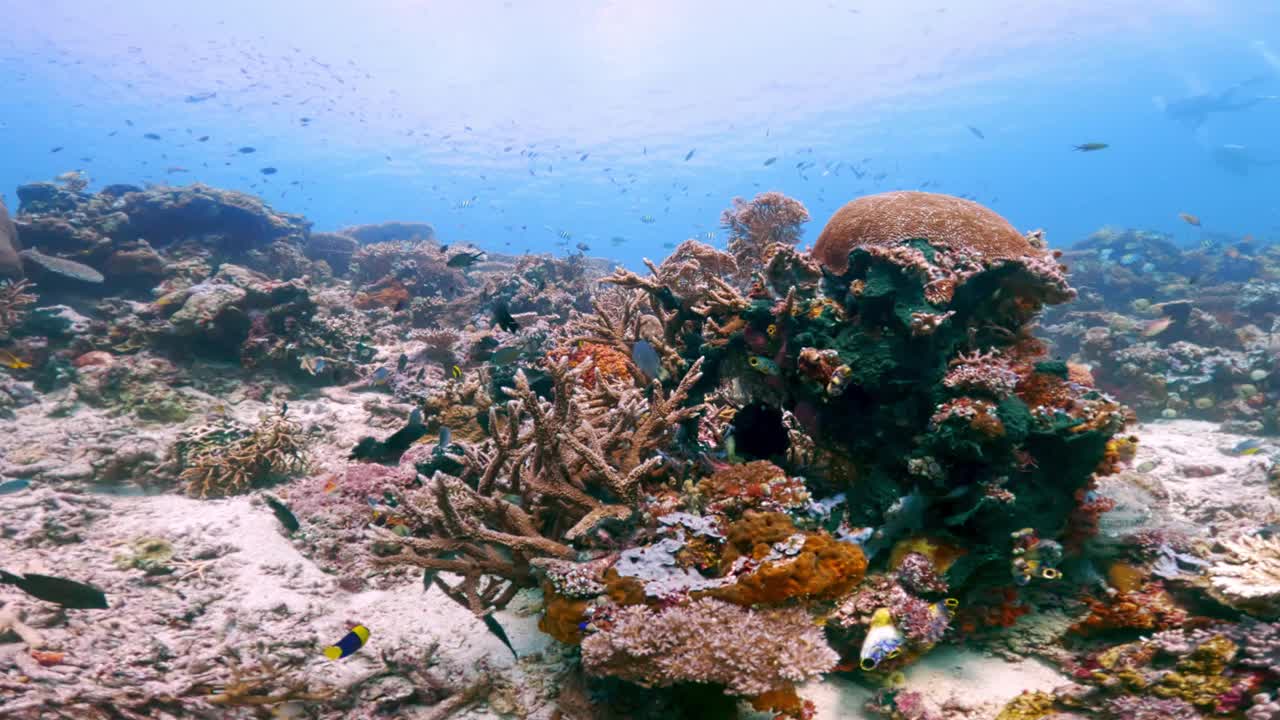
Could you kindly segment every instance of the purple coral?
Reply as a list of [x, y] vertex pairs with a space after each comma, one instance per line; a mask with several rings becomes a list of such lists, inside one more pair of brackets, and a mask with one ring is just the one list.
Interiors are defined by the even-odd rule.
[[582, 661], [591, 674], [614, 676], [648, 686], [665, 686], [687, 682], [723, 684], [729, 693], [749, 697], [798, 685], [831, 670], [840, 658], [826, 643], [822, 631], [802, 608], [762, 611], [752, 610], [707, 597], [685, 605], [659, 610], [643, 606], [627, 606], [616, 611], [609, 629], [589, 635], [582, 641]]
[[1105, 708], [1108, 717], [1118, 720], [1199, 720], [1201, 716], [1192, 705], [1178, 698], [1165, 699], [1152, 697], [1127, 695], [1112, 699], [1107, 702]]

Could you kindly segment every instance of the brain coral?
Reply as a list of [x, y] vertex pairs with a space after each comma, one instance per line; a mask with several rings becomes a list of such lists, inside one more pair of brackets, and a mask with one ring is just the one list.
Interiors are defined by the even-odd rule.
[[1037, 254], [1026, 238], [1001, 216], [980, 204], [949, 195], [914, 191], [896, 191], [862, 197], [847, 203], [832, 216], [814, 245], [812, 255], [830, 270], [841, 274], [847, 269], [849, 252], [858, 247], [891, 246], [903, 240], [923, 238], [957, 252], [974, 252], [987, 262], [1004, 259], [1014, 259]]

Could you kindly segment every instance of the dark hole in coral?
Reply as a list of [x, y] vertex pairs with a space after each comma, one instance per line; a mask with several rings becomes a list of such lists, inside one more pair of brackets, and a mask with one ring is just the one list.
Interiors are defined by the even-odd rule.
[[769, 459], [785, 455], [789, 447], [789, 437], [783, 422], [783, 414], [780, 409], [758, 402], [752, 402], [740, 409], [735, 416], [732, 425], [736, 454], [749, 460], [758, 459]]

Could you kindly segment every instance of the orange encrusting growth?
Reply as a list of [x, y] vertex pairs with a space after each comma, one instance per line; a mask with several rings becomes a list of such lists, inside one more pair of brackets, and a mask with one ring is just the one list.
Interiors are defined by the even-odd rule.
[[[795, 599], [833, 599], [851, 591], [864, 577], [867, 566], [865, 555], [856, 545], [840, 542], [825, 533], [804, 533], [803, 544], [794, 556], [765, 562], [753, 571], [740, 577], [735, 584], [700, 593], [744, 606], [763, 604], [779, 604]], [[788, 516], [781, 513], [749, 513], [729, 530], [729, 545], [722, 559], [722, 569], [727, 570], [739, 556], [746, 555], [761, 561], [772, 553], [773, 544], [789, 538], [798, 533]]]
[[585, 617], [588, 601], [569, 598], [557, 593], [550, 583], [545, 583], [544, 588], [544, 613], [538, 624], [539, 630], [566, 644], [575, 645], [582, 641], [582, 632], [580, 625]]
[[566, 358], [570, 368], [576, 368], [589, 358], [593, 360], [593, 366], [584, 372], [581, 378], [583, 386], [588, 389], [594, 389], [597, 374], [611, 381], [625, 380], [631, 378], [629, 367], [629, 358], [622, 352], [610, 346], [596, 343], [581, 343], [577, 347], [567, 346], [552, 350], [548, 356], [556, 362]]

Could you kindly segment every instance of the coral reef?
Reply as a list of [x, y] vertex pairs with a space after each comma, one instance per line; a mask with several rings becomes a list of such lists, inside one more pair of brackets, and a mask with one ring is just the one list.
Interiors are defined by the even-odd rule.
[[189, 430], [174, 446], [174, 460], [180, 468], [179, 476], [188, 494], [198, 497], [218, 497], [246, 492], [252, 488], [302, 472], [306, 467], [305, 442], [299, 427], [288, 419], [286, 409], [264, 418], [256, 426], [247, 430], [226, 419]]
[[[811, 218], [803, 204], [776, 191], [759, 194], [750, 202], [735, 197], [731, 208], [722, 212], [721, 225], [729, 235], [728, 250], [734, 261], [733, 267], [737, 282], [745, 288], [751, 282], [751, 271], [768, 266], [778, 245], [793, 246], [799, 242], [803, 226]], [[710, 254], [703, 252], [699, 261], [704, 262], [712, 258]], [[687, 246], [686, 253], [696, 250], [696, 246]], [[726, 269], [723, 262], [717, 264]]]
[[1227, 552], [1227, 557], [1209, 567], [1208, 573], [1214, 594], [1228, 604], [1250, 613], [1273, 620], [1280, 619], [1280, 538], [1273, 536], [1266, 538], [1256, 535], [1244, 535], [1234, 540], [1224, 538], [1219, 541]]
[[11, 279], [23, 277], [23, 267], [18, 253], [23, 249], [18, 240], [17, 230], [4, 203], [0, 199], [0, 277], [6, 277]]

